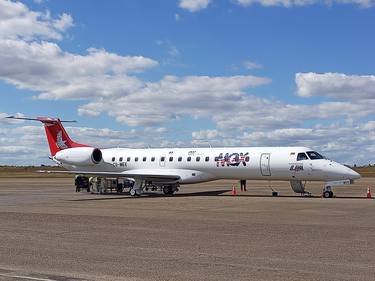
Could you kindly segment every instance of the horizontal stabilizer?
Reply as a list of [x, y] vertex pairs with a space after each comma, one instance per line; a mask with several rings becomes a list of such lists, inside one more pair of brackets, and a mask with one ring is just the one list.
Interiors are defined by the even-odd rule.
[[74, 120], [60, 120], [56, 118], [42, 117], [32, 118], [24, 117], [8, 116], [4, 118], [10, 119], [21, 120], [35, 121], [39, 121], [43, 123], [54, 123], [59, 121], [61, 122], [70, 123], [74, 123], [78, 121]]

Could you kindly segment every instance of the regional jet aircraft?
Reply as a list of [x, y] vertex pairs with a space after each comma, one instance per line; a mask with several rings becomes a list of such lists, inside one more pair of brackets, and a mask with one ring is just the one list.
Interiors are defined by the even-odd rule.
[[104, 149], [74, 142], [69, 136], [62, 125], [62, 122], [70, 122], [54, 118], [41, 117], [35, 118], [20, 118], [9, 116], [13, 119], [34, 120], [43, 122], [51, 153], [51, 158], [56, 162], [68, 170], [67, 173], [86, 176], [128, 178], [133, 179], [135, 183], [129, 192], [133, 196], [139, 195], [150, 185], [159, 187], [166, 194], [173, 194], [180, 185], [204, 182], [222, 179], [235, 179], [240, 180], [242, 184], [246, 184], [246, 180], [278, 180], [289, 181], [293, 190], [297, 193], [305, 193], [305, 181], [323, 181], [328, 182], [323, 193], [323, 197], [333, 197], [332, 185], [360, 178], [359, 174], [347, 167], [331, 160], [325, 159], [321, 154], [307, 147], [233, 147], [203, 148], [166, 148], [150, 149], [112, 148]]

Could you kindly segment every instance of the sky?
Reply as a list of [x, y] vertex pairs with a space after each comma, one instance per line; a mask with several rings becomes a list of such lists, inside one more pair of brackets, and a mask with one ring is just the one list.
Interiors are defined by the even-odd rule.
[[0, 165], [29, 165], [52, 164], [42, 124], [4, 119], [8, 115], [33, 117], [46, 116], [79, 121], [65, 127], [74, 140], [101, 148], [112, 147], [134, 147], [303, 146], [311, 147], [331, 159], [347, 164], [367, 165], [375, 162], [375, 0], [147, 0], [109, 1], [73, 0], [61, 1], [51, 0], [9, 1], [0, 0]]

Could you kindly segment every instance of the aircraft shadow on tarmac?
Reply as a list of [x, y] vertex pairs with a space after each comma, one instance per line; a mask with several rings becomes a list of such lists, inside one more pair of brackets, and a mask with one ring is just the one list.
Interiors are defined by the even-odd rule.
[[[309, 196], [287, 195], [281, 195], [275, 196], [264, 194], [247, 194], [241, 193], [236, 196], [233, 196], [230, 192], [231, 190], [226, 189], [224, 190], [204, 191], [188, 193], [179, 193], [172, 195], [166, 195], [159, 193], [146, 193], [142, 196], [136, 197], [132, 197], [128, 195], [130, 194], [124, 193], [118, 194], [114, 193], [102, 194], [95, 195], [101, 198], [96, 197], [94, 198], [88, 198], [68, 200], [69, 201], [91, 201], [114, 200], [132, 199], [133, 200], [138, 198], [147, 199], [145, 198], [174, 197], [178, 198], [185, 197], [203, 197], [201, 196], [213, 197], [218, 196], [223, 197], [235, 197], [264, 198], [268, 198], [272, 197], [279, 198], [277, 197], [284, 198], [321, 198], [321, 196], [313, 195]], [[347, 196], [339, 196], [332, 199], [366, 199], [365, 197]]]
[[[226, 196], [221, 194], [231, 191], [229, 190], [215, 190], [213, 191], [206, 191], [190, 193], [183, 193], [171, 195], [166, 195], [159, 193], [149, 193], [145, 192], [143, 196], [134, 197], [130, 197], [128, 193], [112, 194], [111, 193], [105, 194], [99, 194], [96, 196], [101, 196], [101, 198], [89, 198], [79, 199], [67, 200], [70, 201], [94, 201], [109, 200], [130, 199], [143, 198], [174, 197], [186, 197], [207, 196]], [[107, 196], [111, 196], [112, 197], [107, 197]]]

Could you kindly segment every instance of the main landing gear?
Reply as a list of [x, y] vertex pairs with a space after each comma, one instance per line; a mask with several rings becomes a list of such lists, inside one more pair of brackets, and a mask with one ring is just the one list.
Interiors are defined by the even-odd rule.
[[165, 185], [167, 186], [163, 186], [163, 193], [166, 195], [173, 195], [177, 190], [178, 192], [178, 189], [176, 185]]
[[132, 197], [139, 196], [141, 195], [141, 193], [139, 189], [131, 188], [129, 192]]
[[139, 196], [145, 191], [147, 192], [152, 191], [161, 191], [166, 195], [172, 195], [176, 192], [178, 191], [178, 184], [161, 185], [157, 185], [153, 184], [150, 182], [136, 181], [133, 186], [134, 187], [130, 188], [129, 192], [132, 197]]
[[325, 186], [323, 190], [322, 197], [325, 198], [333, 198], [334, 196], [334, 194], [332, 190], [331, 186]]

